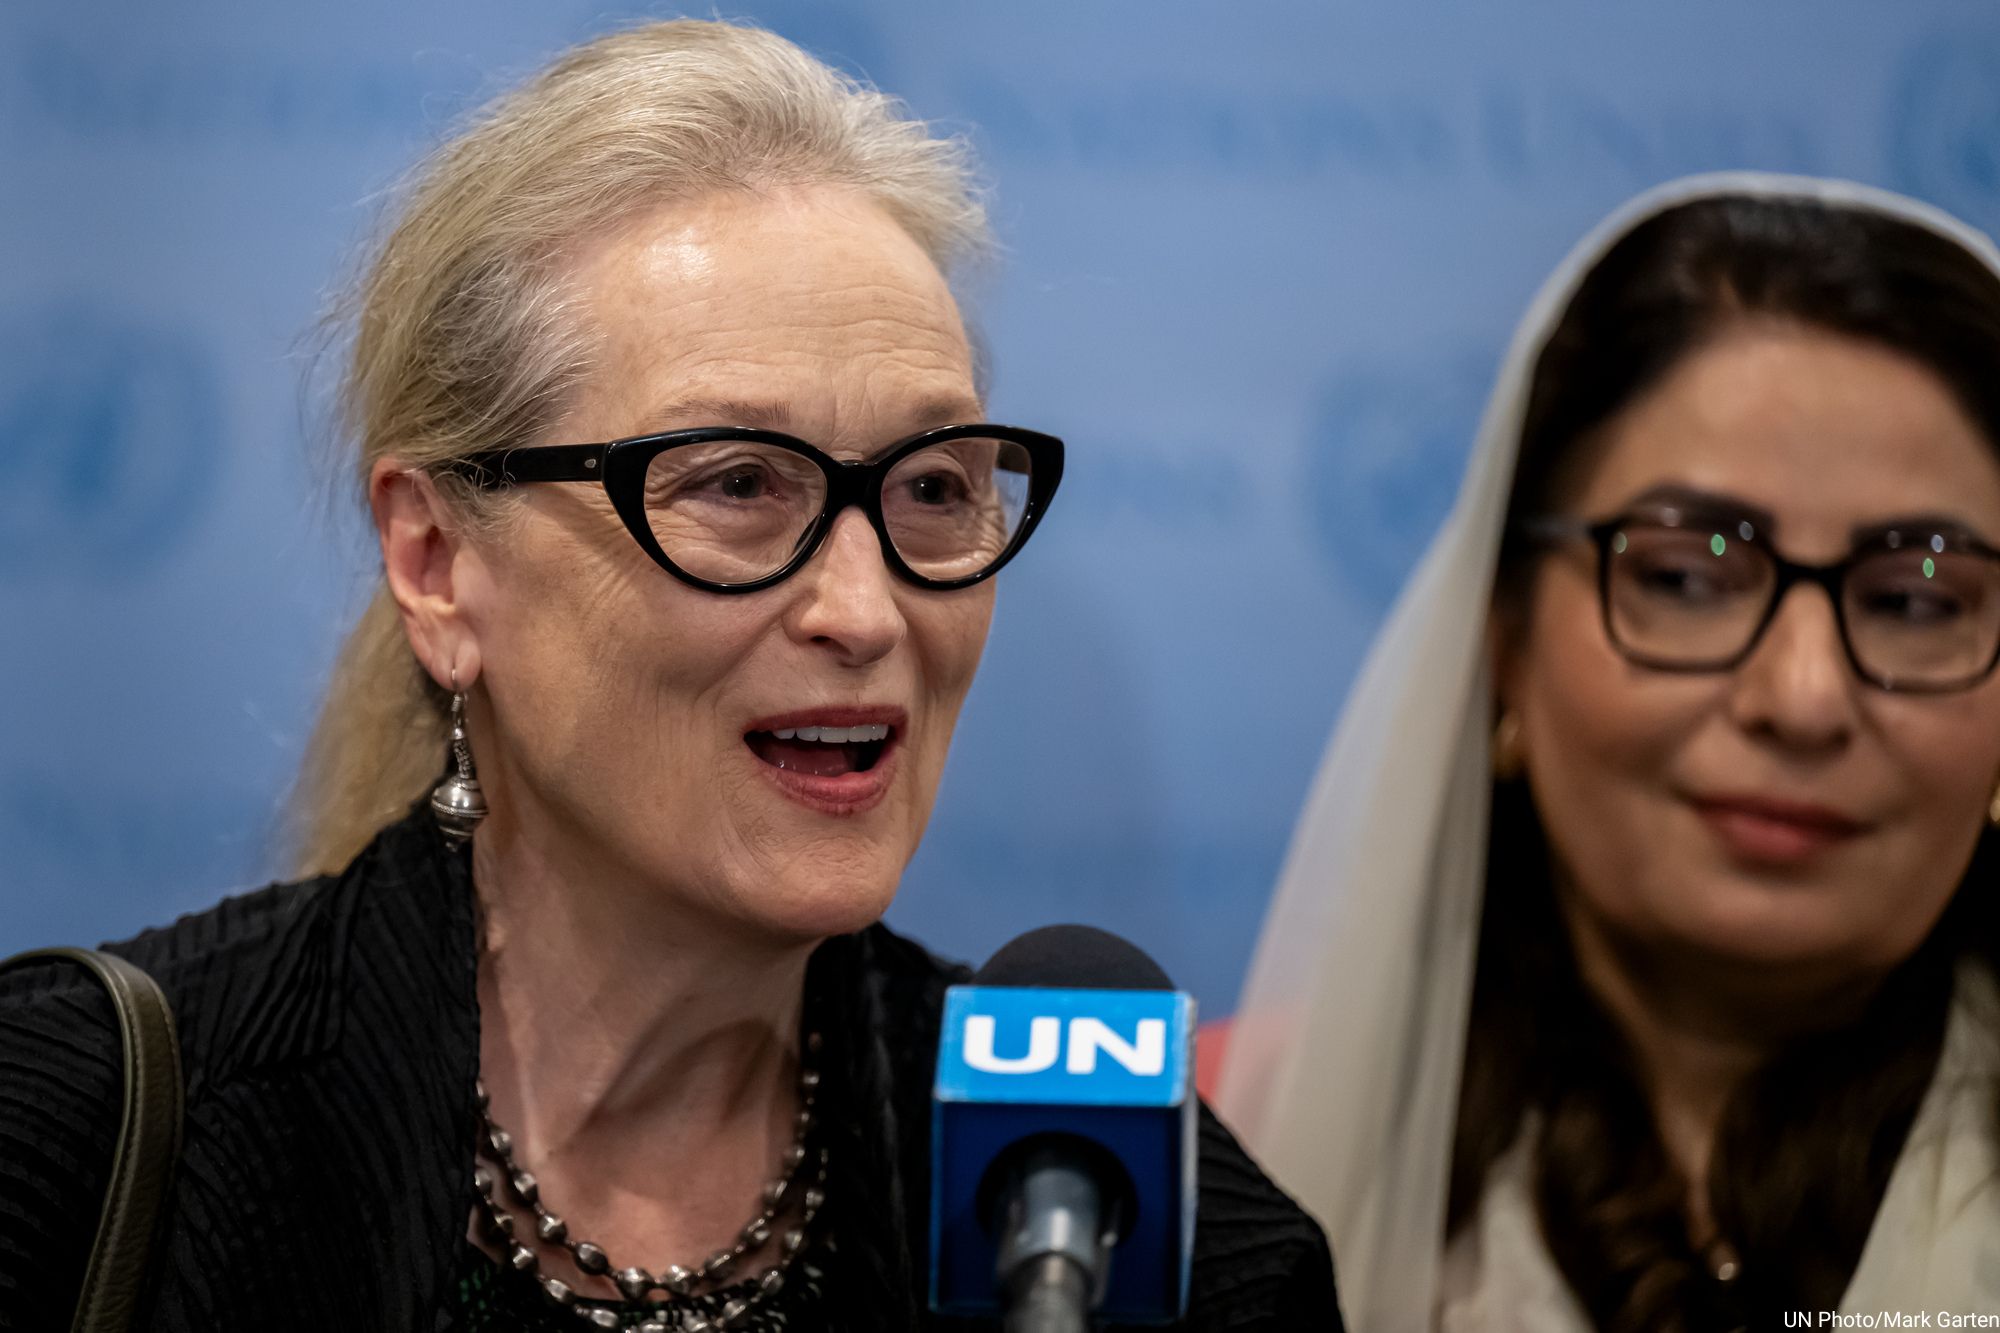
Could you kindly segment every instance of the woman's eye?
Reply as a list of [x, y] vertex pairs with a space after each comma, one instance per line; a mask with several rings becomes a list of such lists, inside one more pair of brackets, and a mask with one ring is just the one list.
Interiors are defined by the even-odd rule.
[[1720, 571], [1697, 565], [1652, 564], [1643, 566], [1636, 571], [1639, 584], [1650, 593], [1687, 600], [1698, 600], [1727, 593], [1730, 589], [1728, 581], [1720, 576]]
[[1870, 616], [1912, 623], [1933, 623], [1957, 618], [1966, 610], [1960, 599], [1936, 587], [1871, 589], [1862, 600], [1862, 610]]
[[954, 503], [966, 497], [966, 489], [961, 478], [947, 473], [930, 473], [913, 478], [907, 483], [911, 497], [920, 504], [931, 505], [941, 505]]
[[756, 465], [740, 465], [719, 470], [697, 479], [682, 489], [683, 494], [733, 500], [752, 500], [764, 497], [772, 492], [774, 480], [767, 469]]

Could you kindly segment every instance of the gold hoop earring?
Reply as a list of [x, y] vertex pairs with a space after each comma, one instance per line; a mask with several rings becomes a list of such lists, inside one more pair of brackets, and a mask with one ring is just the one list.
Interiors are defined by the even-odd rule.
[[[1521, 723], [1518, 714], [1510, 710], [1502, 713], [1496, 722], [1491, 741], [1491, 765], [1493, 776], [1499, 780], [1510, 780], [1520, 777], [1525, 768], [1525, 754]], [[1996, 806], [2000, 806], [2000, 794], [1996, 794]]]
[[451, 736], [448, 751], [454, 770], [433, 789], [429, 805], [447, 843], [458, 846], [469, 840], [479, 824], [488, 815], [488, 807], [473, 767], [464, 719], [465, 695], [459, 691], [455, 666], [452, 671]]

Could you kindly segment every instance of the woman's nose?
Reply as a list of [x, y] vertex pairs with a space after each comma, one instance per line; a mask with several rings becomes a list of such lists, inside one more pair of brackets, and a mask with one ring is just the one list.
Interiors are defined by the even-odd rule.
[[1788, 590], [1751, 655], [1736, 669], [1732, 692], [1732, 711], [1739, 725], [1796, 748], [1813, 750], [1839, 747], [1851, 736], [1857, 717], [1856, 691], [1861, 685], [1848, 660], [1833, 603], [1825, 589], [1804, 584]]
[[787, 621], [787, 629], [797, 641], [825, 645], [843, 665], [864, 665], [886, 656], [902, 641], [909, 627], [897, 600], [898, 580], [886, 563], [879, 538], [863, 513], [850, 507], [836, 516], [832, 528], [815, 555], [793, 579], [799, 585]]

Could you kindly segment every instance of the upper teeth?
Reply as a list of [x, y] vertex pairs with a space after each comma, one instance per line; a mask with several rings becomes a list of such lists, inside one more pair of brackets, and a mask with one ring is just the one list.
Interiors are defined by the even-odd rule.
[[797, 740], [833, 744], [884, 741], [888, 736], [890, 729], [887, 725], [871, 724], [849, 727], [827, 726], [812, 726], [776, 729], [772, 734], [779, 740]]

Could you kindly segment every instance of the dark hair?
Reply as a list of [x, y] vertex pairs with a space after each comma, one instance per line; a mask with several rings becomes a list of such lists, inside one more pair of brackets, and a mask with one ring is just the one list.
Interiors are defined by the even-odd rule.
[[[2000, 965], [2000, 923], [1988, 885], [2000, 862], [1995, 835], [1983, 835], [1952, 902], [1923, 945], [1891, 974], [1853, 1024], [1791, 1044], [1734, 1093], [1720, 1126], [1706, 1183], [1714, 1220], [1741, 1257], [1740, 1278], [1724, 1287], [1688, 1238], [1685, 1183], [1660, 1140], [1631, 1047], [1584, 987], [1554, 898], [1547, 845], [1525, 781], [1496, 781], [1477, 974], [1454, 1150], [1448, 1225], [1455, 1231], [1473, 1216], [1489, 1170], [1536, 1112], [1534, 1199], [1551, 1254], [1596, 1327], [1621, 1331], [1780, 1326], [1782, 1310], [1835, 1308], [1851, 1277], [1894, 1163], [1938, 1062], [1957, 960], [1969, 952]], [[1744, 317], [1788, 319], [1894, 348], [1932, 369], [1990, 441], [2000, 441], [2000, 278], [1958, 244], [1904, 220], [1807, 201], [1724, 196], [1679, 205], [1633, 228], [1581, 283], [1535, 367], [1509, 517], [1544, 512], [1564, 462], [1620, 411], [1698, 347]], [[1519, 595], [1530, 553], [1512, 545], [1502, 551], [1501, 598]]]
[[[1584, 441], [1701, 345], [1747, 317], [1776, 317], [1875, 342], [1912, 357], [1938, 375], [1991, 442], [2000, 439], [2000, 278], [1962, 246], [1928, 229], [1890, 216], [1798, 200], [1730, 196], [1695, 201], [1663, 212], [1634, 228], [1606, 253], [1583, 281], [1538, 359], [1523, 428], [1508, 517], [1515, 520], [1546, 506], [1561, 463]], [[1524, 551], [1510, 546], [1502, 569], [1514, 569]]]

